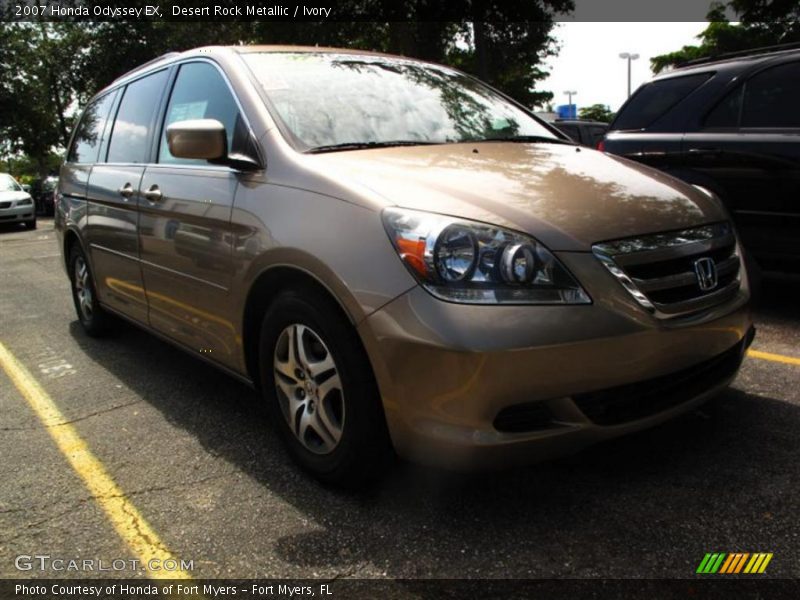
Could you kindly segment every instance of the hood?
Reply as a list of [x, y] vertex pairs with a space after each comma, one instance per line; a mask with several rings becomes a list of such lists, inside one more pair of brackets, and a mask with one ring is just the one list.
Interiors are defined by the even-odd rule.
[[403, 147], [330, 153], [308, 156], [319, 167], [327, 167], [331, 177], [367, 187], [392, 205], [446, 214], [491, 223], [529, 233], [554, 251], [588, 251], [593, 243], [644, 234], [690, 227], [728, 218], [719, 203], [692, 187], [662, 173], [630, 161], [586, 148], [560, 144], [485, 143]]
[[26, 199], [31, 198], [30, 194], [26, 192], [22, 191], [0, 191], [0, 202], [17, 201]]

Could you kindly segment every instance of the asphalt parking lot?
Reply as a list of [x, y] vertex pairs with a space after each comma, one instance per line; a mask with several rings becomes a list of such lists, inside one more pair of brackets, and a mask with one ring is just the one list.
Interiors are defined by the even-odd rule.
[[[775, 554], [764, 577], [800, 577], [800, 287], [784, 283], [768, 283], [757, 315], [756, 356], [748, 357], [733, 387], [713, 403], [655, 430], [600, 445], [567, 459], [487, 476], [465, 476], [399, 464], [377, 488], [355, 495], [325, 489], [298, 471], [284, 452], [253, 391], [130, 325], [106, 341], [87, 338], [77, 323], [50, 220], [42, 219], [36, 231], [5, 227], [0, 234], [0, 342], [43, 389], [165, 547], [180, 558], [195, 561], [192, 575], [199, 578], [250, 577], [534, 578], [607, 577], [666, 578], [691, 577], [706, 552], [767, 552]], [[94, 498], [7, 372], [0, 372], [0, 577], [55, 576], [59, 573], [20, 573], [15, 567], [16, 556], [42, 554], [71, 558], [127, 559], [135, 557], [101, 503]]]

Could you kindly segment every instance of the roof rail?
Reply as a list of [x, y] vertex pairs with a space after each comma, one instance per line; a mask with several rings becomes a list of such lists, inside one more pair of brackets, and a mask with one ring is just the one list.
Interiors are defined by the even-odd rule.
[[800, 49], [800, 42], [793, 42], [791, 43], [781, 44], [739, 51], [720, 54], [715, 56], [711, 56], [680, 63], [679, 68], [683, 67], [692, 66], [722, 61], [730, 59], [750, 57], [782, 51], [786, 51], [796, 49]]
[[142, 70], [151, 65], [156, 63], [179, 55], [181, 53], [173, 51], [174, 52], [169, 52], [155, 58], [131, 70], [116, 78], [112, 83], [112, 85], [125, 78], [137, 72]]

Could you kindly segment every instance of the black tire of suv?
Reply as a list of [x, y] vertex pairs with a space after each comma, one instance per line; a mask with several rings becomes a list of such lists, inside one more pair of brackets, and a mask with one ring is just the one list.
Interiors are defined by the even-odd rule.
[[[68, 264], [72, 296], [77, 315], [83, 329], [91, 337], [102, 337], [108, 334], [113, 328], [115, 318], [101, 307], [98, 300], [93, 274], [87, 258], [79, 245], [75, 243], [70, 250]], [[83, 260], [89, 273], [88, 282], [91, 292], [92, 300], [91, 304], [92, 313], [90, 318], [86, 318], [80, 307], [76, 284], [75, 265], [79, 259]]]
[[[304, 469], [324, 483], [348, 489], [358, 489], [375, 481], [391, 462], [393, 454], [379, 392], [368, 359], [355, 330], [331, 299], [321, 298], [317, 290], [299, 288], [282, 291], [270, 305], [262, 322], [259, 351], [259, 364], [262, 393], [271, 416], [292, 458]], [[341, 438], [332, 453], [322, 455], [311, 452], [298, 440], [286, 421], [277, 396], [273, 361], [280, 334], [294, 323], [310, 327], [327, 347], [334, 361], [341, 380], [345, 406], [345, 415]]]

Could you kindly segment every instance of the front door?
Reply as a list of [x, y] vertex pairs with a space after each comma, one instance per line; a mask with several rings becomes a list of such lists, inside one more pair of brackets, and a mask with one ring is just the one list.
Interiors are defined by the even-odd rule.
[[240, 349], [234, 322], [236, 313], [230, 303], [232, 260], [231, 215], [239, 175], [227, 167], [211, 165], [207, 161], [180, 159], [171, 155], [166, 140], [166, 127], [172, 122], [195, 119], [216, 119], [224, 124], [228, 133], [228, 148], [235, 148], [243, 126], [242, 115], [226, 81], [216, 66], [206, 61], [184, 63], [180, 66], [166, 109], [157, 162], [146, 169], [141, 186], [143, 198], [140, 204], [139, 238], [144, 284], [149, 305], [149, 317], [151, 326], [200, 354], [231, 367], [239, 368]]

